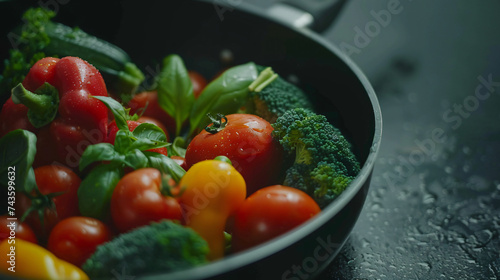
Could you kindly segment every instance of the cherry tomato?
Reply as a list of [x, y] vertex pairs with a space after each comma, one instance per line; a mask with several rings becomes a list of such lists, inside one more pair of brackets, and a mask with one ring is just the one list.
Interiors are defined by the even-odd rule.
[[77, 266], [81, 266], [95, 251], [97, 246], [111, 240], [112, 236], [111, 230], [102, 222], [96, 219], [88, 217], [75, 216], [60, 221], [53, 229], [49, 237], [47, 246], [49, 250], [60, 259], [67, 261]]
[[181, 207], [176, 199], [169, 196], [165, 196], [161, 193], [162, 183], [162, 175], [157, 169], [151, 168], [142, 168], [134, 171], [124, 176], [118, 183], [113, 192], [111, 199], [111, 213], [113, 221], [116, 227], [120, 232], [124, 232], [140, 226], [146, 225], [154, 221], [159, 221], [163, 219], [182, 220], [182, 212]]
[[10, 237], [13, 229], [14, 231], [13, 238], [20, 239], [31, 242], [37, 244], [38, 242], [35, 234], [29, 225], [23, 222], [20, 222], [19, 219], [15, 220], [11, 220], [12, 216], [4, 215], [0, 217], [0, 242]]
[[157, 91], [148, 91], [137, 94], [133, 97], [133, 99], [128, 103], [128, 107], [131, 109], [130, 114], [140, 113], [140, 110], [144, 110], [141, 115], [144, 116], [151, 117], [161, 122], [167, 128], [168, 132], [172, 133], [176, 131], [176, 123], [173, 117], [167, 114], [159, 105], [157, 99]]
[[[114, 144], [116, 136], [116, 133], [120, 130], [117, 126], [115, 121], [112, 121], [109, 126], [108, 129], [108, 136], [106, 142], [109, 143]], [[132, 131], [143, 122], [129, 120], [127, 123], [128, 126], [130, 131]], [[161, 147], [163, 148], [159, 148], [148, 150], [149, 151], [158, 153], [163, 154], [168, 157], [168, 151], [166, 147]], [[166, 134], [167, 138], [168, 141], [168, 134]]]
[[234, 214], [234, 225], [232, 239], [232, 243], [234, 251], [240, 251], [262, 243], [280, 235], [298, 226], [313, 217], [321, 211], [316, 202], [304, 192], [294, 188], [278, 185], [274, 185], [259, 190], [247, 198]]
[[188, 73], [190, 79], [193, 87], [193, 93], [195, 98], [198, 98], [201, 93], [203, 90], [207, 85], [207, 81], [202, 75], [197, 72], [190, 70]]
[[[34, 170], [36, 181], [40, 194], [34, 194], [32, 198], [20, 193], [16, 194], [16, 203], [20, 217], [33, 205], [37, 210], [31, 212], [27, 217], [25, 221], [36, 233], [38, 238], [42, 241], [47, 238], [52, 228], [61, 220], [68, 217], [79, 215], [78, 200], [77, 192], [81, 182], [81, 180], [73, 171], [66, 167], [54, 165], [48, 165], [39, 167]], [[43, 212], [43, 222], [40, 218], [39, 211]]]
[[279, 183], [280, 172], [283, 161], [283, 155], [281, 145], [270, 135], [273, 129], [269, 122], [258, 116], [247, 114], [233, 114], [227, 116], [227, 124], [222, 130], [213, 134], [204, 130], [192, 139], [187, 148], [186, 155], [186, 162], [188, 167], [200, 161], [214, 158], [221, 155], [228, 157], [231, 161], [233, 165], [242, 175], [247, 185], [247, 194], [251, 194], [259, 188]]
[[188, 169], [185, 158], [184, 158], [180, 156], [171, 156], [171, 159], [175, 161], [178, 164], [185, 170], [187, 171]]

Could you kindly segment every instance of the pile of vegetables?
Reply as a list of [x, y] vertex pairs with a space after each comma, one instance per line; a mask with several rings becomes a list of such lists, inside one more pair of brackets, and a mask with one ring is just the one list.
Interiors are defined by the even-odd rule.
[[[52, 21], [53, 13], [40, 9], [30, 9], [25, 13], [21, 36], [27, 40], [11, 53], [0, 79], [0, 95], [5, 102], [0, 113], [0, 157], [1, 189], [9, 195], [7, 211], [1, 218], [0, 239], [1, 258], [6, 257], [14, 245], [17, 251], [16, 276], [58, 279], [110, 278], [124, 267], [130, 275], [165, 272], [197, 266], [261, 244], [295, 228], [313, 217], [343, 192], [361, 168], [348, 141], [325, 117], [315, 112], [313, 105], [301, 89], [282, 78], [270, 68], [250, 62], [229, 68], [210, 81], [196, 72], [188, 70], [181, 57], [175, 54], [166, 55], [153, 87], [137, 92], [144, 76], [124, 51], [77, 28], [71, 28]], [[9, 262], [1, 259], [0, 272], [9, 275]]]

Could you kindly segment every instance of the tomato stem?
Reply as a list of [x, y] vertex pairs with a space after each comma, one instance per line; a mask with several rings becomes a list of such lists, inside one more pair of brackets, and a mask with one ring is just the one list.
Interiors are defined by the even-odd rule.
[[211, 126], [209, 125], [205, 127], [205, 131], [210, 132], [208, 133], [214, 134], [218, 132], [223, 130], [226, 126], [228, 122], [228, 121], [227, 117], [222, 114], [218, 113], [217, 112], [216, 118], [214, 117], [209, 113], [208, 112], [207, 117], [209, 117], [212, 122], [212, 124]]

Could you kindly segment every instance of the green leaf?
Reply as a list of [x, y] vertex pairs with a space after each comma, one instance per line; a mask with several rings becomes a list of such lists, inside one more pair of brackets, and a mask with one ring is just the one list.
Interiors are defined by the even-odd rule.
[[173, 54], [166, 57], [163, 61], [163, 67], [158, 77], [158, 85], [157, 89], [158, 97], [158, 103], [163, 110], [175, 119], [176, 123], [176, 135], [179, 135], [183, 123], [189, 116], [194, 100], [193, 87], [186, 68], [180, 56]]
[[209, 122], [206, 117], [207, 113], [221, 113], [225, 115], [237, 112], [241, 106], [245, 104], [249, 96], [249, 85], [257, 78], [258, 74], [256, 66], [253, 62], [244, 64], [233, 67], [227, 70], [219, 77], [210, 83], [203, 91], [194, 103], [190, 117], [191, 134], [195, 131], [206, 126]]
[[162, 129], [155, 125], [150, 123], [142, 123], [134, 129], [133, 134], [136, 138], [144, 138], [149, 139], [153, 141], [164, 142], [168, 142], [167, 137]]
[[175, 138], [172, 144], [173, 145], [168, 146], [168, 155], [171, 156], [180, 156], [185, 158], [186, 150], [186, 142], [184, 138], [179, 136]]
[[156, 141], [145, 138], [137, 138], [132, 144], [129, 148], [129, 150], [133, 150], [136, 149], [142, 151], [146, 151], [152, 149], [167, 147], [171, 144], [167, 142]]
[[157, 126], [153, 124], [147, 123], [140, 124], [133, 132], [134, 141], [129, 148], [132, 149], [137, 149], [141, 151], [145, 151], [151, 149], [159, 148], [167, 146], [171, 144], [167, 142], [167, 138], [165, 134], [162, 129]]
[[129, 113], [130, 109], [125, 109], [121, 104], [112, 98], [111, 97], [103, 96], [91, 96], [94, 98], [99, 100], [105, 104], [108, 109], [113, 113], [114, 117], [117, 127], [121, 130], [129, 130], [128, 128], [127, 121], [130, 118]]
[[116, 164], [103, 164], [94, 168], [82, 181], [78, 190], [79, 210], [82, 215], [103, 220], [106, 219], [109, 214], [109, 207], [112, 194], [114, 189], [122, 176], [122, 168]]
[[128, 130], [128, 126], [126, 130], [118, 130], [116, 134], [114, 145], [116, 152], [120, 154], [126, 154], [130, 149], [135, 139], [132, 137], [132, 133]]
[[18, 129], [10, 132], [0, 139], [0, 175], [2, 179], [0, 182], [1, 185], [8, 186], [8, 181], [13, 181], [15, 185], [16, 191], [28, 193], [36, 188], [32, 166], [36, 152], [36, 143], [37, 139], [34, 133], [24, 130]]
[[148, 166], [148, 159], [144, 154], [144, 153], [137, 149], [135, 149], [126, 154], [126, 155], [123, 161], [126, 165], [136, 170], [142, 168], [144, 168]]
[[173, 160], [165, 155], [153, 152], [144, 152], [149, 161], [148, 166], [159, 170], [163, 173], [169, 174], [177, 182], [179, 182], [186, 172], [182, 167]]
[[91, 164], [98, 161], [108, 161], [117, 160], [121, 159], [121, 155], [117, 152], [112, 144], [106, 143], [99, 143], [97, 144], [88, 146], [85, 150], [81, 157], [79, 167], [80, 171], [84, 170], [87, 167]]

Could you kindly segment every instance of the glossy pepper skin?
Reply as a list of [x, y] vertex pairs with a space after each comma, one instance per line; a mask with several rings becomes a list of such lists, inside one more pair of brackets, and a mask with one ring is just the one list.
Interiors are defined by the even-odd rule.
[[205, 239], [209, 245], [210, 251], [208, 255], [208, 259], [213, 260], [219, 259], [223, 257], [225, 244], [224, 232], [227, 218], [235, 212], [238, 207], [244, 202], [246, 195], [246, 184], [241, 174], [229, 163], [218, 160], [206, 160], [194, 164], [186, 173], [182, 178], [179, 184], [182, 193], [180, 200], [183, 211], [184, 221], [187, 226], [193, 229]]
[[90, 278], [78, 267], [65, 261], [59, 259], [43, 247], [33, 243], [16, 238], [14, 242], [9, 243], [8, 238], [0, 243], [0, 274], [23, 279], [51, 279], [56, 280], [60, 279], [85, 280]]
[[[13, 89], [11, 98], [5, 103], [0, 114], [0, 137], [15, 129], [26, 129], [38, 135], [37, 151], [45, 151], [35, 158], [35, 165], [59, 163], [74, 169], [78, 167], [80, 156], [88, 145], [103, 142], [107, 134], [108, 112], [104, 104], [90, 96], [108, 96], [106, 86], [102, 77], [98, 70], [87, 62], [77, 57], [69, 57], [59, 58], [46, 57], [34, 64], [22, 83], [22, 87], [18, 86]], [[29, 115], [29, 110], [36, 111], [38, 117], [50, 119], [46, 124], [34, 123]], [[38, 99], [41, 94], [48, 99], [47, 91], [53, 92], [53, 89], [57, 91], [57, 102], [52, 100], [43, 102]], [[54, 88], [40, 92], [47, 84]], [[51, 111], [55, 113], [53, 117], [48, 117]]]

